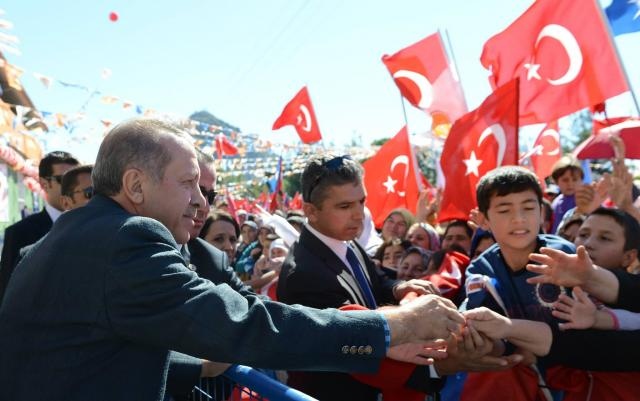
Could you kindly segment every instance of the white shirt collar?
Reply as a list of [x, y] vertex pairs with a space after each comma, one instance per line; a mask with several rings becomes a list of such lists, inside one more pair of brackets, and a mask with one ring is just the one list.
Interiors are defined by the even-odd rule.
[[57, 219], [58, 219], [63, 212], [55, 208], [49, 204], [45, 200], [45, 204], [44, 207], [51, 219], [54, 224]]
[[321, 233], [315, 229], [307, 223], [305, 223], [305, 227], [328, 247], [344, 262], [346, 266], [350, 266], [346, 258], [347, 248], [348, 247], [347, 242], [335, 239], [327, 236]]

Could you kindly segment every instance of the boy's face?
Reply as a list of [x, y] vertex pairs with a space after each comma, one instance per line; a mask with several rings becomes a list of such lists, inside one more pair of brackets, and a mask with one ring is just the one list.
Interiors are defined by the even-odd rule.
[[559, 187], [560, 191], [563, 195], [568, 196], [574, 195], [577, 189], [581, 183], [581, 178], [578, 172], [572, 170], [568, 170], [559, 177], [556, 183]]
[[484, 225], [486, 229], [490, 230], [503, 252], [516, 252], [520, 251], [530, 253], [535, 246], [536, 240], [542, 221], [542, 214], [538, 198], [533, 190], [527, 190], [522, 192], [512, 193], [502, 196], [493, 195], [490, 200], [489, 207], [485, 215], [486, 220]]
[[575, 241], [575, 245], [584, 245], [593, 263], [607, 269], [617, 269], [626, 267], [631, 264], [637, 253], [634, 250], [624, 251], [625, 236], [623, 227], [616, 222], [612, 217], [601, 215], [592, 215], [587, 218], [578, 231]]

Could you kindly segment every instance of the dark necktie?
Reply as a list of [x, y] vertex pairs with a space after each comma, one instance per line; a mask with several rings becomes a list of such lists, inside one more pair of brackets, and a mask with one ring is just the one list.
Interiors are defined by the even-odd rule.
[[355, 253], [351, 247], [347, 245], [347, 252], [346, 256], [349, 263], [352, 269], [354, 277], [358, 283], [365, 299], [366, 305], [369, 309], [376, 309], [377, 307], [376, 302], [371, 289], [370, 284], [365, 275], [362, 267]]

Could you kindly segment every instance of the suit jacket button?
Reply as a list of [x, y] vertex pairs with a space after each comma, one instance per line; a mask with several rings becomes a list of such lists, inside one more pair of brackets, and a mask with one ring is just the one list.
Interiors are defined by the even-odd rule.
[[364, 347], [364, 353], [368, 355], [370, 355], [371, 354], [373, 350], [371, 346], [370, 345], [366, 345], [368, 346]]
[[363, 355], [365, 352], [365, 347], [363, 346], [359, 346], [358, 349], [358, 353], [359, 355]]
[[358, 347], [354, 345], [355, 346], [351, 346], [350, 351], [351, 354], [354, 355], [357, 353]]
[[344, 345], [341, 350], [343, 354], [348, 354], [349, 352], [349, 347], [348, 345]]

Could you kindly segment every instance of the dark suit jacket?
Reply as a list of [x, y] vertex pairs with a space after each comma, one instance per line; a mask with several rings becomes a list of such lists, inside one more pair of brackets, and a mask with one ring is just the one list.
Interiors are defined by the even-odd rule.
[[28, 216], [5, 229], [4, 241], [0, 263], [0, 305], [1, 303], [9, 280], [19, 260], [20, 250], [24, 247], [34, 243], [48, 233], [52, 225], [52, 220], [44, 208], [41, 212]]
[[[215, 284], [227, 284], [234, 290], [243, 295], [256, 295], [252, 288], [243, 283], [229, 266], [227, 257], [225, 252], [221, 251], [201, 238], [196, 237], [188, 242], [182, 249], [182, 254], [189, 263], [189, 268], [194, 271], [200, 277], [208, 280]], [[175, 401], [188, 399], [193, 387], [199, 384], [202, 365], [201, 359], [173, 351], [170, 355], [170, 361], [167, 382], [167, 391]], [[220, 377], [209, 379], [201, 379], [208, 381], [211, 388], [224, 386], [228, 380]]]
[[[361, 292], [349, 269], [335, 253], [305, 227], [302, 231], [299, 239], [292, 247], [283, 264], [278, 283], [277, 293], [279, 301], [291, 304], [300, 304], [317, 308], [335, 308], [350, 304], [365, 305]], [[373, 401], [377, 399], [378, 390], [355, 380], [349, 374], [333, 372], [290, 372], [289, 385], [323, 401], [353, 401], [362, 400]], [[363, 257], [372, 286], [372, 290], [377, 303], [381, 305], [395, 302], [391, 289], [398, 282], [378, 275], [372, 262], [361, 247], [356, 242], [355, 247]]]
[[[97, 195], [84, 207], [63, 214], [46, 237], [26, 255], [9, 284], [0, 315], [0, 401], [38, 400], [161, 400], [164, 394], [169, 350], [211, 360], [275, 369], [308, 369], [354, 371], [374, 371], [385, 353], [384, 320], [376, 311], [347, 313], [333, 310], [321, 311], [264, 301], [256, 296], [242, 296], [227, 285], [215, 285], [189, 270], [170, 232], [156, 220], [129, 214], [111, 199]], [[354, 354], [343, 351], [354, 345], [370, 345], [372, 353]]]
[[201, 277], [209, 280], [216, 284], [226, 283], [234, 290], [243, 295], [256, 295], [252, 288], [244, 284], [238, 277], [234, 270], [230, 267], [226, 253], [218, 249], [201, 238], [194, 238], [188, 242], [186, 249], [188, 253], [190, 262], [196, 273]]

